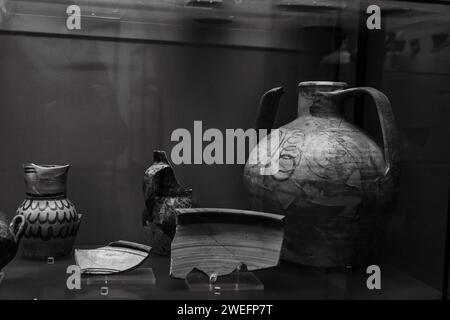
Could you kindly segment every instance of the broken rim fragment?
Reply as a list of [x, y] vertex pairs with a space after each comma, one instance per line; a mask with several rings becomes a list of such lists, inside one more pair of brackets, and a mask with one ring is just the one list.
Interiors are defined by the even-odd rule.
[[249, 271], [264, 269], [278, 265], [283, 239], [283, 227], [284, 217], [279, 215], [252, 211], [228, 209], [206, 208], [197, 208], [195, 209], [177, 209], [177, 223], [176, 232], [171, 249], [171, 260], [170, 275], [175, 278], [185, 279], [192, 270], [197, 269], [204, 273], [209, 277], [228, 275], [244, 264]]

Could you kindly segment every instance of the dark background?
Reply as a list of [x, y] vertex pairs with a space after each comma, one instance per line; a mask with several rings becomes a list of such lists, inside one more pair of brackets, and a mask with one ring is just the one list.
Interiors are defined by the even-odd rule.
[[[144, 201], [141, 189], [143, 173], [152, 162], [152, 151], [157, 148], [169, 152], [174, 145], [169, 139], [173, 130], [183, 127], [193, 132], [193, 120], [202, 120], [204, 128], [250, 128], [256, 120], [260, 96], [271, 87], [283, 85], [287, 92], [281, 102], [277, 126], [295, 119], [297, 106], [297, 83], [306, 80], [343, 80], [351, 84], [365, 84], [374, 86], [386, 93], [391, 100], [403, 139], [401, 189], [399, 203], [379, 254], [380, 261], [389, 263], [437, 288], [441, 286], [450, 171], [450, 47], [432, 54], [431, 33], [449, 30], [448, 25], [431, 24], [402, 24], [395, 16], [387, 20], [385, 30], [362, 39], [357, 15], [353, 19], [343, 20], [341, 28], [347, 36], [348, 50], [356, 50], [363, 39], [369, 42], [365, 52], [360, 50], [349, 65], [327, 66], [321, 63], [322, 58], [336, 49], [336, 30], [327, 28], [318, 31], [287, 24], [270, 33], [269, 40], [263, 38], [246, 46], [246, 39], [256, 39], [242, 29], [214, 32], [214, 27], [199, 32], [189, 24], [190, 31], [186, 41], [110, 39], [103, 36], [109, 31], [97, 30], [101, 37], [89, 36], [66, 37], [64, 30], [50, 34], [34, 34], [31, 29], [24, 31], [19, 16], [8, 22], [9, 31], [0, 33], [0, 209], [12, 217], [24, 194], [21, 164], [28, 162], [40, 164], [72, 164], [69, 181], [69, 196], [84, 216], [76, 245], [104, 244], [110, 241], [121, 239], [146, 243], [141, 223], [141, 217]], [[181, 165], [174, 168], [182, 185], [194, 189], [194, 195], [202, 206], [213, 207], [248, 208], [242, 183], [242, 165]], [[384, 37], [390, 28], [403, 31], [402, 40], [420, 39], [423, 48], [416, 56], [407, 48], [399, 53], [388, 52], [384, 45]], [[378, 120], [371, 103], [366, 103], [363, 114], [356, 112], [356, 120], [379, 140]], [[348, 118], [353, 118], [352, 105], [349, 105]], [[277, 18], [265, 17], [274, 24]]]

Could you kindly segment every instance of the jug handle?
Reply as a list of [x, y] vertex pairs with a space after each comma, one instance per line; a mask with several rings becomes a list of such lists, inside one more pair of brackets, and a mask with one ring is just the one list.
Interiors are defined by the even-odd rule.
[[16, 244], [19, 242], [25, 230], [26, 222], [25, 217], [22, 215], [16, 215], [12, 220], [10, 224], [10, 231], [13, 236], [14, 236]]
[[260, 103], [260, 109], [258, 117], [256, 123], [256, 130], [264, 129], [268, 130], [272, 129], [274, 124], [278, 109], [280, 100], [285, 91], [283, 87], [276, 87], [266, 92], [262, 97]]
[[384, 156], [386, 167], [385, 176], [389, 173], [396, 175], [399, 173], [399, 151], [400, 145], [399, 138], [394, 116], [390, 102], [386, 95], [374, 88], [368, 87], [357, 87], [348, 89], [329, 92], [320, 92], [317, 94], [340, 101], [365, 94], [369, 95], [375, 103], [380, 123], [383, 136]]

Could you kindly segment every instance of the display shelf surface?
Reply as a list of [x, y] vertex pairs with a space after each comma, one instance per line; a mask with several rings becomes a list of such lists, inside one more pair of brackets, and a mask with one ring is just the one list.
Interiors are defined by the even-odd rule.
[[142, 285], [142, 286], [155, 284], [156, 278], [152, 269], [153, 268], [140, 268], [133, 270], [122, 273], [110, 275], [83, 275], [81, 281], [81, 285], [92, 286], [103, 286], [107, 285], [111, 286], [122, 285]]
[[350, 272], [325, 271], [283, 262], [279, 267], [255, 272], [256, 276], [264, 283], [265, 291], [231, 291], [218, 294], [209, 292], [191, 292], [184, 281], [170, 278], [169, 273], [169, 258], [152, 254], [142, 267], [152, 267], [157, 279], [155, 285], [109, 285], [109, 294], [103, 297], [100, 293], [101, 287], [92, 286], [84, 287], [78, 291], [71, 291], [67, 289], [66, 283], [69, 276], [66, 272], [68, 266], [74, 264], [74, 259], [56, 260], [54, 265], [49, 265], [44, 261], [32, 261], [18, 258], [4, 269], [5, 277], [0, 287], [0, 299], [50, 300], [69, 299], [145, 299], [229, 299], [233, 300], [252, 299], [423, 299], [440, 299], [440, 291], [389, 266], [381, 266], [381, 290], [368, 290], [366, 284], [368, 276], [364, 270], [354, 270]]

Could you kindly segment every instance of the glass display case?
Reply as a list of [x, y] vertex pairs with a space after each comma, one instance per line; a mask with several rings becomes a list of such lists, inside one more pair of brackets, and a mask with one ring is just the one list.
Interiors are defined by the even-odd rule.
[[[450, 1], [245, 0], [0, 0], [0, 209], [10, 222], [17, 213], [29, 220], [22, 226], [17, 218], [10, 228], [18, 243], [20, 227], [25, 230], [15, 259], [0, 269], [0, 299], [409, 299], [447, 299], [449, 263], [450, 129]], [[251, 270], [261, 285], [257, 290], [192, 292], [183, 280], [171, 278], [171, 241], [182, 228], [171, 209], [158, 214], [159, 224], [148, 232], [149, 202], [155, 209], [156, 184], [161, 182], [146, 170], [154, 161], [154, 150], [165, 150], [168, 164], [176, 175], [177, 196], [168, 191], [160, 207], [225, 208], [274, 214], [285, 214], [283, 250], [276, 266]], [[61, 257], [44, 252], [39, 242], [29, 241], [37, 235], [59, 234], [58, 248], [96, 248], [120, 239], [152, 246], [154, 251], [140, 268], [152, 268], [156, 282], [134, 275], [104, 284], [70, 288], [68, 267], [78, 264], [72, 253]], [[281, 155], [281, 171], [274, 184], [261, 182], [245, 164], [251, 157], [251, 146], [229, 145], [228, 131], [281, 128], [291, 145]], [[307, 137], [306, 123], [296, 119], [304, 113], [317, 119], [315, 137]], [[242, 230], [230, 226], [244, 220], [220, 216], [218, 230]], [[35, 201], [41, 216], [32, 221], [27, 201]], [[252, 235], [276, 230], [258, 230], [250, 228], [244, 229], [244, 244]], [[57, 170], [56, 165], [71, 165], [69, 181], [65, 170], [51, 175], [45, 170]], [[46, 223], [72, 223], [60, 227], [33, 227], [46, 219]], [[382, 228], [371, 230], [380, 215], [388, 216]], [[321, 208], [340, 208], [340, 212], [310, 209], [321, 200]], [[362, 128], [361, 137], [349, 140], [355, 127]], [[66, 198], [65, 181], [78, 215]], [[346, 187], [342, 193], [337, 180], [344, 175]], [[251, 254], [267, 257], [263, 246]], [[63, 217], [50, 212], [60, 204]], [[298, 211], [310, 220], [293, 220]], [[45, 218], [39, 205], [50, 208]], [[215, 235], [220, 248], [230, 249]], [[389, 198], [389, 208], [377, 204]], [[333, 92], [342, 99], [335, 106]], [[313, 107], [305, 107], [310, 93]], [[330, 119], [331, 130], [320, 121]], [[295, 187], [302, 188], [301, 194], [293, 195]], [[372, 217], [372, 204], [379, 210]], [[342, 108], [342, 119], [334, 116]], [[4, 251], [0, 260], [12, 254]], [[33, 167], [33, 163], [53, 165]], [[314, 179], [303, 170], [314, 172]], [[358, 258], [367, 252], [368, 259]]]

